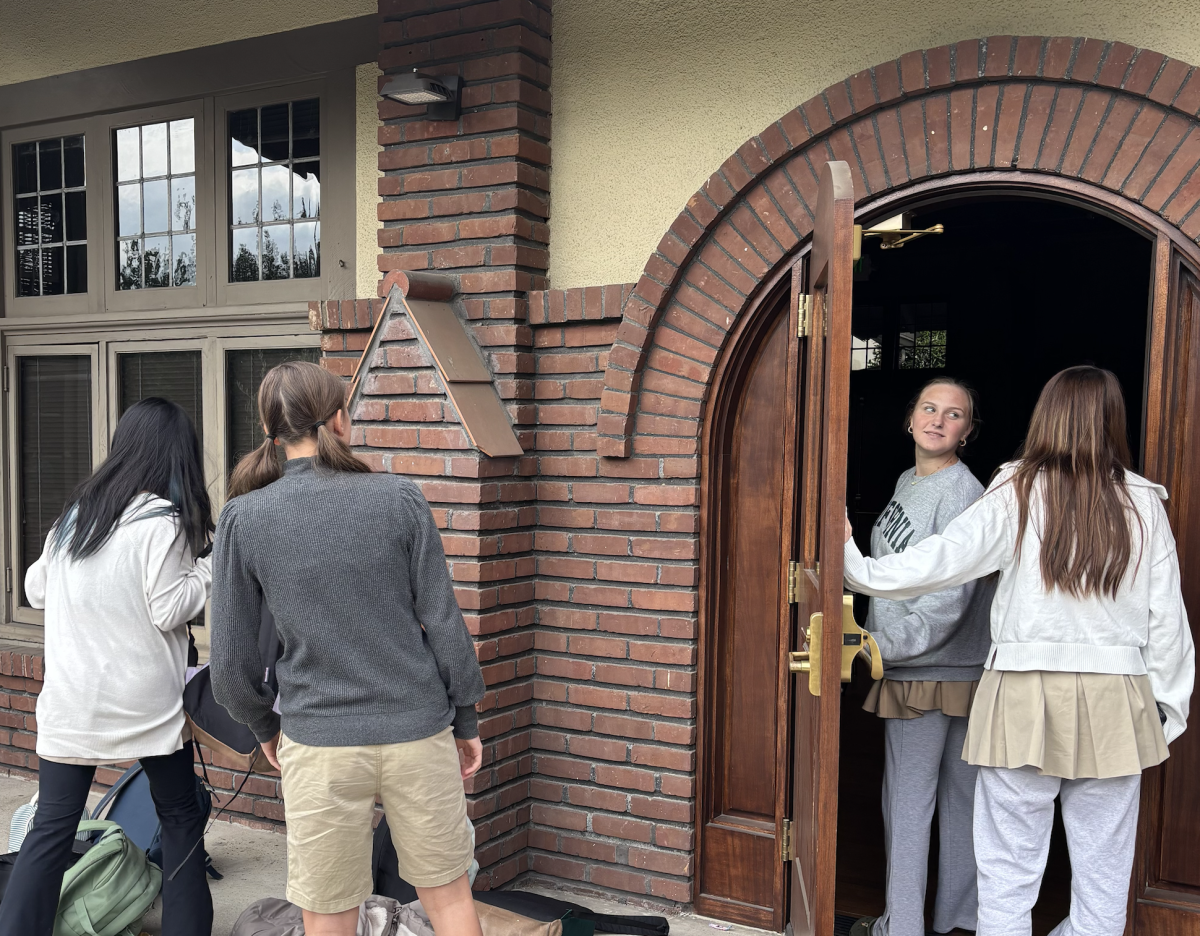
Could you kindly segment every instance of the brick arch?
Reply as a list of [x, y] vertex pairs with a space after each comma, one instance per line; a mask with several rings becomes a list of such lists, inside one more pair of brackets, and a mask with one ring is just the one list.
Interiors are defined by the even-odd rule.
[[1200, 69], [1155, 52], [1095, 39], [1000, 36], [915, 52], [856, 74], [790, 112], [740, 147], [688, 202], [654, 252], [628, 301], [608, 361], [598, 423], [599, 455], [679, 454], [699, 437], [699, 417], [716, 362], [738, 315], [811, 234], [818, 173], [823, 162], [838, 158], [850, 163], [859, 204], [940, 177], [987, 170], [1019, 170], [1078, 180], [1123, 196], [1178, 227], [1187, 238], [1200, 243]]

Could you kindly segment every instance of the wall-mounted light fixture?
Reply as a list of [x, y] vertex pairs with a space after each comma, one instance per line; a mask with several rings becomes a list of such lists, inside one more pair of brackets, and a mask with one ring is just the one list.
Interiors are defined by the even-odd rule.
[[382, 88], [382, 95], [403, 104], [419, 106], [426, 105], [426, 116], [431, 120], [456, 120], [459, 115], [459, 105], [460, 79], [458, 75], [427, 76], [415, 69], [411, 72], [392, 76]]

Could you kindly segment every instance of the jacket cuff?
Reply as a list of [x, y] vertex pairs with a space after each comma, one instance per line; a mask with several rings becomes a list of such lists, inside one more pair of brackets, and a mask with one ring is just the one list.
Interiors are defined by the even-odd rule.
[[865, 578], [866, 564], [855, 542], [852, 538], [845, 543], [844, 550], [844, 577], [853, 582], [860, 582]]
[[258, 742], [266, 742], [275, 738], [280, 732], [281, 720], [279, 715], [272, 710], [265, 717], [248, 726]]
[[455, 714], [452, 724], [454, 737], [458, 739], [467, 740], [479, 737], [478, 720], [478, 714], [474, 705], [456, 707]]
[[1186, 729], [1186, 725], [1181, 724], [1168, 714], [1163, 725], [1163, 730], [1165, 739], [1168, 745], [1180, 737]]

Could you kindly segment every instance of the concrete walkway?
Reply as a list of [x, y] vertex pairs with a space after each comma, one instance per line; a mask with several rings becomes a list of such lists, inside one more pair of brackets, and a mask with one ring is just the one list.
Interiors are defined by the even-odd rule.
[[[237, 918], [248, 905], [261, 897], [284, 896], [286, 877], [286, 840], [283, 834], [254, 830], [219, 820], [207, 836], [206, 846], [215, 867], [225, 876], [223, 880], [211, 882], [215, 914], [213, 936], [228, 936]], [[660, 909], [646, 909], [625, 899], [611, 899], [587, 893], [556, 889], [541, 882], [521, 882], [518, 887], [553, 895], [582, 904], [598, 912], [621, 914], [662, 913]], [[32, 798], [37, 785], [22, 778], [0, 776], [0, 845], [7, 852], [8, 831], [13, 811]], [[719, 931], [740, 934], [758, 934], [762, 931], [682, 913], [668, 913], [672, 936], [715, 936]], [[161, 936], [161, 903], [157, 903], [145, 919], [144, 929], [152, 936]], [[100, 798], [94, 794], [89, 804], [93, 805]]]

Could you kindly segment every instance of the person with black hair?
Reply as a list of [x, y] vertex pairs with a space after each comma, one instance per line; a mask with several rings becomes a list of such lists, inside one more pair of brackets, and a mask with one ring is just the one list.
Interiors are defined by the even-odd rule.
[[39, 775], [39, 800], [34, 822], [22, 846], [0, 908], [0, 936], [52, 936], [61, 887], [75, 833], [97, 766], [138, 759], [144, 768], [160, 820], [164, 866], [182, 870], [163, 885], [163, 925], [166, 936], [210, 936], [213, 913], [202, 848], [192, 848], [203, 837], [205, 814], [196, 794], [192, 745], [185, 727], [182, 699], [188, 648], [187, 622], [202, 612], [210, 591], [211, 567], [207, 554], [214, 528], [197, 433], [185, 411], [173, 402], [151, 397], [132, 406], [119, 421], [107, 459], [76, 488], [50, 532], [41, 556], [26, 573], [25, 591], [31, 606], [45, 609], [45, 682], [37, 703]]

